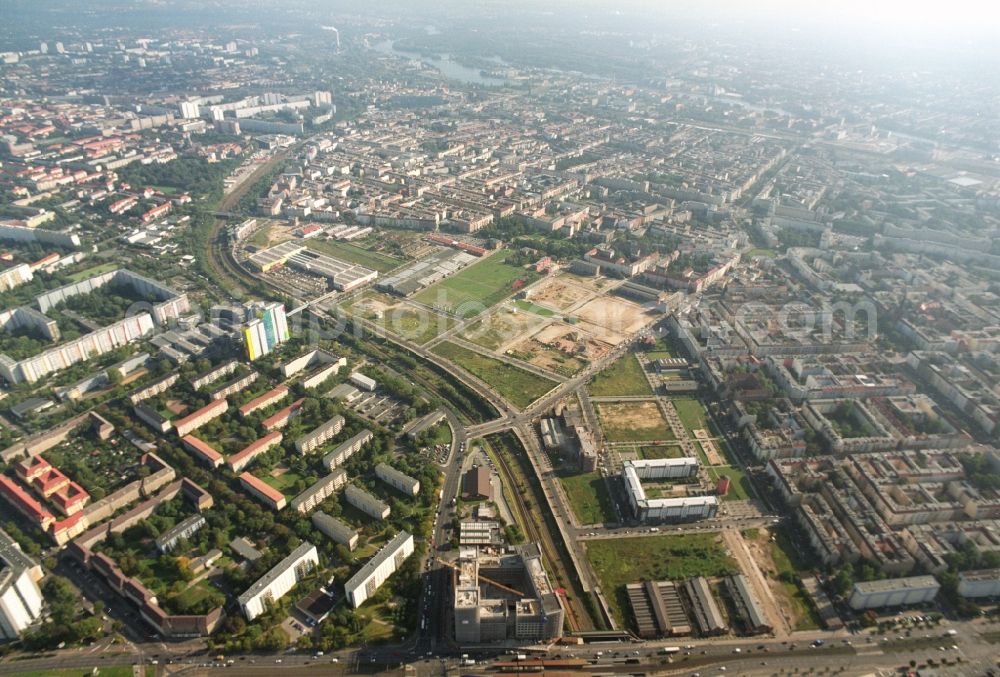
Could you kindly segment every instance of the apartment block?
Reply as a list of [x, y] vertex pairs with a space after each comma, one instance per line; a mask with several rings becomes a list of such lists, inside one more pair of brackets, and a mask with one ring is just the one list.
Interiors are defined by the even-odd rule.
[[403, 530], [381, 548], [361, 569], [345, 583], [345, 593], [348, 601], [352, 608], [358, 608], [378, 590], [393, 573], [399, 569], [414, 550], [413, 536]]
[[304, 542], [291, 553], [259, 579], [238, 598], [241, 609], [249, 622], [262, 614], [272, 604], [290, 591], [319, 564], [317, 548], [309, 542]]
[[343, 428], [345, 420], [342, 416], [337, 415], [319, 426], [311, 432], [301, 437], [295, 441], [296, 450], [301, 454], [307, 454], [319, 447], [329, 440], [336, 436]]

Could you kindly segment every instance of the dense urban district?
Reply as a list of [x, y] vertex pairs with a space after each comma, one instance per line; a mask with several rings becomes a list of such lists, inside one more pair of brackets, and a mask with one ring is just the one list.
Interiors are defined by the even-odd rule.
[[421, 675], [533, 672], [608, 674], [994, 674], [1000, 640], [1000, 117], [980, 114], [961, 87], [830, 66], [821, 79], [802, 62], [773, 66], [694, 40], [677, 60], [639, 73], [611, 57], [577, 65], [412, 21], [345, 12], [299, 26], [225, 23], [143, 29], [87, 15], [43, 31], [29, 21], [0, 59], [0, 674], [203, 674], [216, 669]]

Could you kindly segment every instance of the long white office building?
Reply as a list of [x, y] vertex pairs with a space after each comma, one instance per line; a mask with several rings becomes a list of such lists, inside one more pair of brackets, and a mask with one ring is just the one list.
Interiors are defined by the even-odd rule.
[[634, 468], [637, 475], [640, 479], [658, 480], [663, 479], [675, 479], [692, 477], [698, 474], [699, 463], [697, 457], [683, 457], [679, 458], [665, 458], [642, 460], [628, 460], [624, 462], [625, 466]]
[[281, 598], [319, 564], [317, 548], [309, 542], [303, 542], [301, 545], [258, 580], [238, 598], [241, 609], [247, 619], [251, 621], [263, 613], [269, 604]]
[[934, 600], [940, 588], [938, 581], [931, 575], [918, 576], [858, 582], [855, 584], [848, 602], [852, 609], [856, 610], [898, 606], [925, 603]]
[[0, 639], [10, 640], [18, 638], [29, 626], [41, 617], [43, 605], [43, 599], [38, 584], [43, 575], [41, 566], [21, 551], [20, 546], [4, 531], [0, 528]]
[[348, 600], [353, 608], [357, 608], [373, 595], [390, 576], [401, 567], [404, 562], [414, 552], [414, 543], [413, 536], [404, 530], [398, 534], [378, 551], [345, 585], [345, 592]]
[[959, 581], [957, 591], [960, 596], [968, 598], [995, 597], [1000, 596], [1000, 569], [966, 571], [959, 574]]
[[669, 521], [686, 521], [713, 517], [718, 512], [718, 499], [714, 496], [689, 496], [653, 499], [647, 498], [639, 473], [633, 462], [626, 461], [622, 472], [622, 476], [631, 509], [636, 518], [644, 522]]

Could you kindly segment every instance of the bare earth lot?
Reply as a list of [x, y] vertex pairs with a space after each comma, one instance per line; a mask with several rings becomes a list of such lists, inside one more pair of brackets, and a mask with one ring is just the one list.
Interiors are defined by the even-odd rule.
[[572, 376], [586, 365], [586, 361], [575, 356], [568, 355], [556, 349], [541, 343], [533, 339], [528, 339], [518, 343], [507, 350], [510, 355], [526, 361], [536, 366], [564, 376]]
[[626, 403], [602, 403], [595, 406], [607, 441], [623, 441], [672, 440], [673, 436], [656, 402], [628, 402]]
[[582, 327], [588, 331], [596, 338], [611, 344], [616, 345], [624, 340], [625, 335], [635, 332], [648, 323], [649, 318], [641, 307], [631, 302], [611, 297], [599, 297], [588, 302], [573, 313], [580, 318]]
[[466, 340], [491, 350], [497, 350], [505, 346], [521, 341], [546, 323], [546, 319], [534, 314], [521, 312], [513, 313], [504, 307], [468, 325], [462, 332], [461, 336]]
[[549, 325], [537, 333], [533, 338], [538, 341], [567, 353], [580, 355], [591, 361], [598, 359], [608, 352], [612, 348], [608, 342], [599, 340], [579, 327], [558, 322]]
[[576, 279], [569, 279], [561, 276], [550, 279], [532, 289], [529, 300], [534, 303], [561, 311], [565, 311], [593, 295], [593, 291], [577, 283]]

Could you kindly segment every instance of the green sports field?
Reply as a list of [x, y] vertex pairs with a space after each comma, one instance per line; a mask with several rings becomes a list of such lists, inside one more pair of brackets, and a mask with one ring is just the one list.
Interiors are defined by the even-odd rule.
[[450, 312], [458, 312], [464, 316], [473, 316], [503, 300], [516, 291], [514, 285], [517, 280], [522, 280], [523, 286], [537, 279], [539, 274], [520, 267], [509, 265], [505, 262], [511, 251], [501, 251], [481, 261], [474, 263], [458, 273], [435, 284], [420, 292], [413, 298], [418, 302]]

